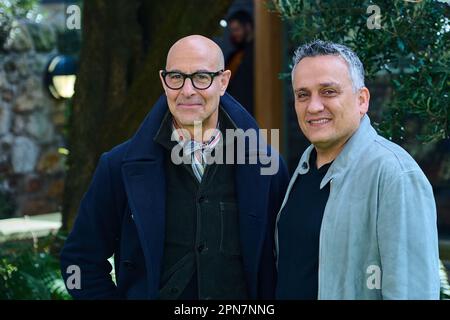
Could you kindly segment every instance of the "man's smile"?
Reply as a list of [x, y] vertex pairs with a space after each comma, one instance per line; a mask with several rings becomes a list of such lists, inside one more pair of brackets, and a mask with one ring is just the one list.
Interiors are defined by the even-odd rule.
[[323, 117], [320, 118], [308, 119], [305, 121], [311, 126], [316, 127], [320, 127], [325, 125], [331, 122], [332, 120], [331, 118]]

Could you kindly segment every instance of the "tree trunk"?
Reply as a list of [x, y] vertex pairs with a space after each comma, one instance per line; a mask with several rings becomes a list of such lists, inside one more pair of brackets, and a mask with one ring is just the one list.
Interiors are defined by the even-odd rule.
[[83, 40], [73, 108], [70, 121], [68, 169], [63, 204], [63, 231], [71, 230], [81, 199], [89, 184], [100, 155], [130, 137], [135, 131], [158, 97], [163, 93], [157, 71], [164, 67], [167, 51], [177, 39], [190, 34], [200, 34], [210, 37], [219, 29], [218, 20], [224, 16], [232, 0], [187, 0], [130, 0], [124, 1], [90, 0], [84, 2], [82, 25]]

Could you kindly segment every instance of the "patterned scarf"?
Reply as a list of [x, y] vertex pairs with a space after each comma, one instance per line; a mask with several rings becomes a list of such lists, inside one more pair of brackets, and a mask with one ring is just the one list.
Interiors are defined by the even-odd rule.
[[217, 145], [220, 141], [222, 137], [222, 133], [219, 129], [219, 122], [211, 137], [208, 141], [204, 142], [199, 142], [194, 140], [193, 138], [189, 139], [183, 134], [183, 130], [176, 130], [178, 129], [182, 129], [173, 119], [172, 126], [172, 130], [176, 131], [175, 137], [176, 141], [183, 147], [183, 151], [185, 155], [191, 155], [191, 164], [193, 172], [198, 181], [201, 182], [204, 173], [206, 168], [207, 162], [207, 157], [211, 155], [212, 152]]

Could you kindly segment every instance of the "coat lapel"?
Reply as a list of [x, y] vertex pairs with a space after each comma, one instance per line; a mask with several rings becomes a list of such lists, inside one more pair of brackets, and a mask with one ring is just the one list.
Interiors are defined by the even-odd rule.
[[122, 167], [122, 172], [126, 191], [128, 196], [129, 206], [133, 215], [138, 232], [145, 258], [149, 284], [150, 298], [155, 299], [158, 295], [158, 291], [160, 280], [160, 268], [163, 255], [165, 222], [165, 186], [164, 167], [161, 161], [146, 161], [144, 162], [135, 162], [125, 163]]
[[149, 293], [149, 299], [156, 299], [159, 294], [159, 289], [161, 266], [163, 255], [165, 231], [165, 210], [166, 186], [164, 162], [164, 154], [162, 146], [154, 142], [153, 139], [157, 133], [167, 109], [166, 99], [164, 94], [154, 106], [135, 135], [130, 141], [130, 145], [122, 162], [122, 175], [128, 200], [135, 222], [146, 262]]

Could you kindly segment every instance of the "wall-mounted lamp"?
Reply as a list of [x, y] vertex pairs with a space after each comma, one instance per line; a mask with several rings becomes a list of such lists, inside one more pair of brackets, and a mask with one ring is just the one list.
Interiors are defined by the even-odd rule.
[[74, 58], [70, 56], [61, 55], [57, 55], [52, 58], [47, 65], [45, 78], [46, 84], [52, 96], [58, 99], [67, 99], [71, 98], [74, 94], [74, 89], [76, 77], [76, 62]]

